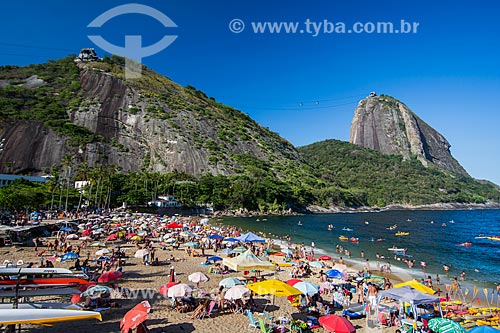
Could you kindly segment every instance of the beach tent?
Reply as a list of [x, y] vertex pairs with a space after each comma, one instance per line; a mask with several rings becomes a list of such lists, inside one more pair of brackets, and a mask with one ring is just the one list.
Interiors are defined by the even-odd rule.
[[[440, 303], [439, 297], [437, 297], [427, 294], [421, 292], [415, 289], [408, 286], [404, 286], [404, 287], [388, 289], [383, 291], [378, 294], [378, 304], [382, 298], [388, 298], [400, 301], [401, 302], [405, 302], [410, 304], [413, 313], [416, 314], [417, 312], [417, 305], [426, 304], [433, 304], [435, 303], [439, 305]], [[442, 316], [441, 306], [439, 306], [440, 311]]]
[[251, 232], [249, 232], [247, 233], [234, 238], [241, 242], [263, 242], [267, 241], [263, 238], [262, 238]]
[[417, 281], [418, 280], [413, 279], [405, 282], [394, 285], [394, 288], [398, 288], [406, 286], [408, 286], [419, 291], [423, 293], [426, 293], [432, 295], [436, 293], [434, 290], [424, 285]]
[[259, 258], [252, 253], [250, 249], [236, 257], [232, 258], [224, 258], [222, 264], [236, 271], [262, 270], [275, 270], [275, 265], [269, 261], [263, 260]]

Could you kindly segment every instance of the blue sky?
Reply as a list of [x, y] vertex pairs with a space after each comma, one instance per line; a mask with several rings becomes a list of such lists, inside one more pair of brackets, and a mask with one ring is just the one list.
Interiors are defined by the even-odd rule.
[[[183, 85], [190, 84], [218, 100], [241, 110], [298, 146], [330, 138], [348, 140], [350, 123], [357, 102], [371, 91], [391, 95], [404, 102], [425, 121], [444, 135], [452, 145], [451, 152], [473, 177], [488, 179], [500, 184], [500, 130], [500, 112], [497, 100], [500, 93], [500, 22], [497, 18], [500, 4], [494, 1], [433, 1], [369, 0], [279, 1], [259, 0], [245, 1], [213, 0], [138, 0], [134, 2], [156, 8], [176, 23], [177, 28], [166, 28], [153, 18], [136, 14], [123, 15], [110, 20], [100, 28], [87, 28], [88, 24], [104, 11], [129, 2], [114, 0], [90, 0], [77, 4], [67, 1], [20, 1], [2, 2], [0, 16], [0, 65], [38, 63], [76, 53], [83, 47], [95, 47], [101, 56], [107, 53], [93, 45], [87, 36], [97, 33], [115, 45], [124, 45], [124, 35], [142, 35], [144, 45], [154, 44], [165, 35], [178, 35], [177, 40], [164, 50], [143, 60], [144, 64]], [[416, 34], [319, 34], [253, 33], [251, 22], [299, 22], [302, 30], [307, 19], [316, 22], [344, 22], [348, 28], [356, 22], [392, 22], [398, 26], [401, 20], [420, 23]], [[230, 31], [229, 22], [236, 18], [245, 21], [245, 30], [237, 34]]]

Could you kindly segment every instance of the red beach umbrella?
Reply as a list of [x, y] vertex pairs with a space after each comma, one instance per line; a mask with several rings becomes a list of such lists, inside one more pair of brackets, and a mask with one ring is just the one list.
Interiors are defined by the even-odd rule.
[[98, 278], [98, 282], [103, 283], [110, 282], [119, 279], [123, 274], [122, 272], [116, 271], [110, 271], [104, 273]]
[[109, 235], [106, 239], [106, 241], [112, 241], [117, 239], [118, 238], [117, 234], [113, 234]]
[[341, 333], [355, 333], [356, 331], [355, 327], [345, 318], [334, 315], [326, 315], [328, 316], [323, 316], [319, 318], [319, 322], [323, 327], [326, 330], [330, 332]]
[[137, 235], [136, 233], [131, 233], [127, 235], [126, 234], [126, 239], [129, 239]]
[[131, 330], [135, 329], [147, 319], [151, 307], [148, 301], [143, 301], [138, 304], [133, 308], [127, 312], [120, 322], [121, 331], [127, 333]]
[[292, 286], [297, 283], [299, 282], [303, 282], [302, 281], [301, 279], [292, 278], [294, 279], [290, 279], [286, 281], [287, 284], [291, 286]]
[[88, 230], [84, 230], [82, 233], [82, 236], [90, 236], [91, 234], [91, 230], [87, 229]]
[[172, 222], [172, 223], [166, 225], [165, 227], [170, 229], [183, 228], [183, 225], [180, 224], [176, 222]]
[[332, 258], [330, 256], [326, 255], [323, 255], [319, 257], [319, 260], [331, 260]]

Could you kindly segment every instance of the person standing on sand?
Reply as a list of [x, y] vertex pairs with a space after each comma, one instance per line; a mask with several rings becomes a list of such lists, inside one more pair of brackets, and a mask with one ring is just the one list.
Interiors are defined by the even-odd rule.
[[368, 299], [371, 307], [375, 307], [376, 305], [376, 297], [378, 292], [376, 287], [375, 287], [373, 283], [369, 283], [368, 286]]

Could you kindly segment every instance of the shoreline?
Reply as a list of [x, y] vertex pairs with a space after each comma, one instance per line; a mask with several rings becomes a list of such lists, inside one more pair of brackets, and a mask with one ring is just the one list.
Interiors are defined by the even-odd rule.
[[382, 207], [362, 206], [364, 207], [349, 207], [343, 206], [323, 207], [312, 205], [308, 206], [305, 211], [298, 212], [290, 210], [284, 211], [270, 211], [266, 212], [256, 211], [250, 211], [242, 209], [238, 210], [232, 210], [216, 211], [210, 216], [211, 218], [236, 217], [251, 217], [274, 216], [298, 216], [312, 214], [326, 214], [349, 213], [364, 213], [375, 212], [398, 211], [416, 210], [423, 211], [427, 210], [432, 211], [437, 211], [441, 210], [445, 211], [460, 210], [489, 210], [500, 209], [500, 203], [492, 202], [478, 204], [472, 203], [438, 203], [415, 206], [411, 205], [395, 204]]

